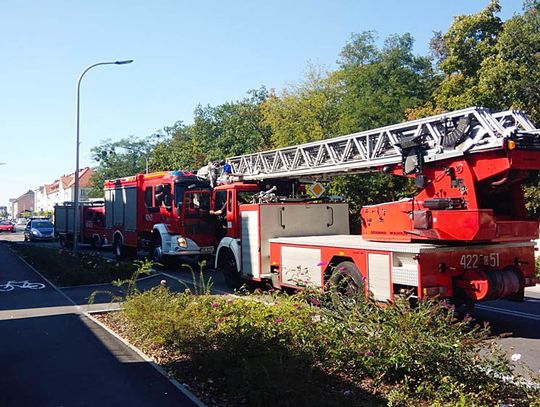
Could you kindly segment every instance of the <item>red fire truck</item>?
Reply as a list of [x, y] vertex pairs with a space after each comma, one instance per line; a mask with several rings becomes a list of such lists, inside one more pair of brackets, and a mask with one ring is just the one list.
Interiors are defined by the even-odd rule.
[[[213, 192], [213, 210], [223, 209], [222, 222], [226, 232], [217, 245], [215, 267], [222, 269], [229, 284], [237, 287], [242, 280], [267, 281], [278, 287], [322, 287], [329, 282], [347, 281], [379, 301], [390, 301], [398, 294], [407, 293], [419, 299], [436, 296], [470, 302], [502, 298], [522, 301], [525, 287], [536, 285], [534, 265], [534, 239], [538, 238], [539, 220], [527, 218], [522, 189], [523, 181], [540, 170], [540, 133], [520, 111], [492, 113], [485, 109], [473, 107], [422, 119], [311, 143], [226, 159], [232, 170], [232, 180], [216, 187]], [[360, 173], [376, 171], [413, 178], [418, 192], [408, 199], [364, 207], [361, 212], [362, 235], [350, 235], [347, 204], [320, 200], [301, 202], [298, 192], [302, 182], [337, 175]]]
[[175, 171], [167, 171], [148, 174], [138, 174], [133, 176], [106, 181], [105, 186], [105, 228], [112, 244], [114, 252], [119, 259], [128, 254], [134, 255], [139, 248], [149, 251], [155, 261], [164, 262], [178, 256], [194, 256], [211, 254], [214, 250], [215, 228], [215, 219], [209, 213], [212, 192], [209, 183], [199, 178], [191, 172]]
[[[78, 242], [90, 244], [93, 249], [98, 250], [104, 245], [108, 244], [107, 234], [104, 227], [105, 212], [104, 203], [101, 200], [92, 202], [79, 202], [80, 211], [78, 219], [80, 223], [78, 228], [79, 234]], [[59, 240], [62, 247], [72, 246], [73, 242], [74, 230], [73, 226], [74, 218], [74, 207], [73, 202], [65, 202], [61, 205], [54, 206], [54, 213], [55, 235]]]

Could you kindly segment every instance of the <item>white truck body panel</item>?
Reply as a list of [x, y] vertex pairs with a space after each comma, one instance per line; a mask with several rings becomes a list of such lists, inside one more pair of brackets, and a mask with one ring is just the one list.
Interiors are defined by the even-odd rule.
[[258, 204], [254, 209], [251, 204], [246, 208], [241, 207], [242, 231], [241, 245], [242, 249], [242, 274], [257, 279], [270, 272], [270, 240], [277, 237], [306, 235], [321, 236], [349, 233], [348, 212], [348, 205], [343, 203], [281, 203], [277, 204]]

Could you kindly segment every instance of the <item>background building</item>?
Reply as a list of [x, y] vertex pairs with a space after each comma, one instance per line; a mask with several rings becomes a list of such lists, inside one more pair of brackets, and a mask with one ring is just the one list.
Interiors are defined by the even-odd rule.
[[10, 199], [11, 211], [11, 216], [16, 218], [17, 217], [23, 217], [25, 213], [30, 214], [34, 212], [34, 191], [30, 190], [17, 198]]

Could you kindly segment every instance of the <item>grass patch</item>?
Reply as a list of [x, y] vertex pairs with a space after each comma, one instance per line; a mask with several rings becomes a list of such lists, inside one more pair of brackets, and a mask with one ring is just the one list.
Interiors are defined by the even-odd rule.
[[319, 406], [398, 405], [477, 406], [506, 404], [516, 406], [539, 405], [540, 392], [518, 382], [502, 379], [512, 375], [512, 364], [490, 336], [487, 326], [473, 326], [468, 320], [457, 320], [451, 307], [444, 303], [423, 302], [413, 309], [404, 300], [382, 308], [363, 298], [331, 297], [308, 291], [292, 295], [254, 293], [242, 298], [231, 296], [194, 295], [190, 290], [180, 293], [172, 293], [163, 285], [128, 297], [122, 312], [107, 316], [108, 323], [166, 367], [182, 382], [187, 383], [208, 405], [293, 406], [300, 405]]
[[83, 253], [75, 256], [67, 250], [29, 245], [12, 244], [11, 248], [52, 282], [58, 286], [72, 286], [92, 284], [109, 283], [115, 280], [128, 278], [133, 274], [136, 269], [135, 265], [124, 262], [119, 262], [104, 258], [100, 256]]

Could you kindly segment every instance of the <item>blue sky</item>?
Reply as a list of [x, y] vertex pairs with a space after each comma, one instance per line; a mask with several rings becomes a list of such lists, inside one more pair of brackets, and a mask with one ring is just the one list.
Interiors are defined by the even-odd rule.
[[[128, 136], [145, 137], [179, 120], [189, 123], [197, 103], [214, 105], [243, 98], [248, 90], [264, 86], [279, 90], [288, 84], [300, 81], [309, 62], [333, 69], [340, 50], [354, 32], [376, 30], [382, 39], [391, 34], [410, 32], [416, 40], [415, 51], [426, 55], [433, 30], [446, 31], [455, 15], [472, 13], [483, 9], [489, 0], [333, 0], [201, 1], [171, 0], [150, 2], [146, 0], [16, 1], [0, 0], [0, 161], [7, 164], [0, 166], [0, 205], [7, 205], [9, 199], [73, 171], [75, 167], [75, 94], [77, 78], [85, 67], [97, 61], [135, 59], [131, 65], [97, 67], [85, 74], [81, 89], [81, 166], [92, 165], [89, 149], [107, 138], [115, 140]], [[503, 20], [521, 10], [522, 0], [501, 0]]]

